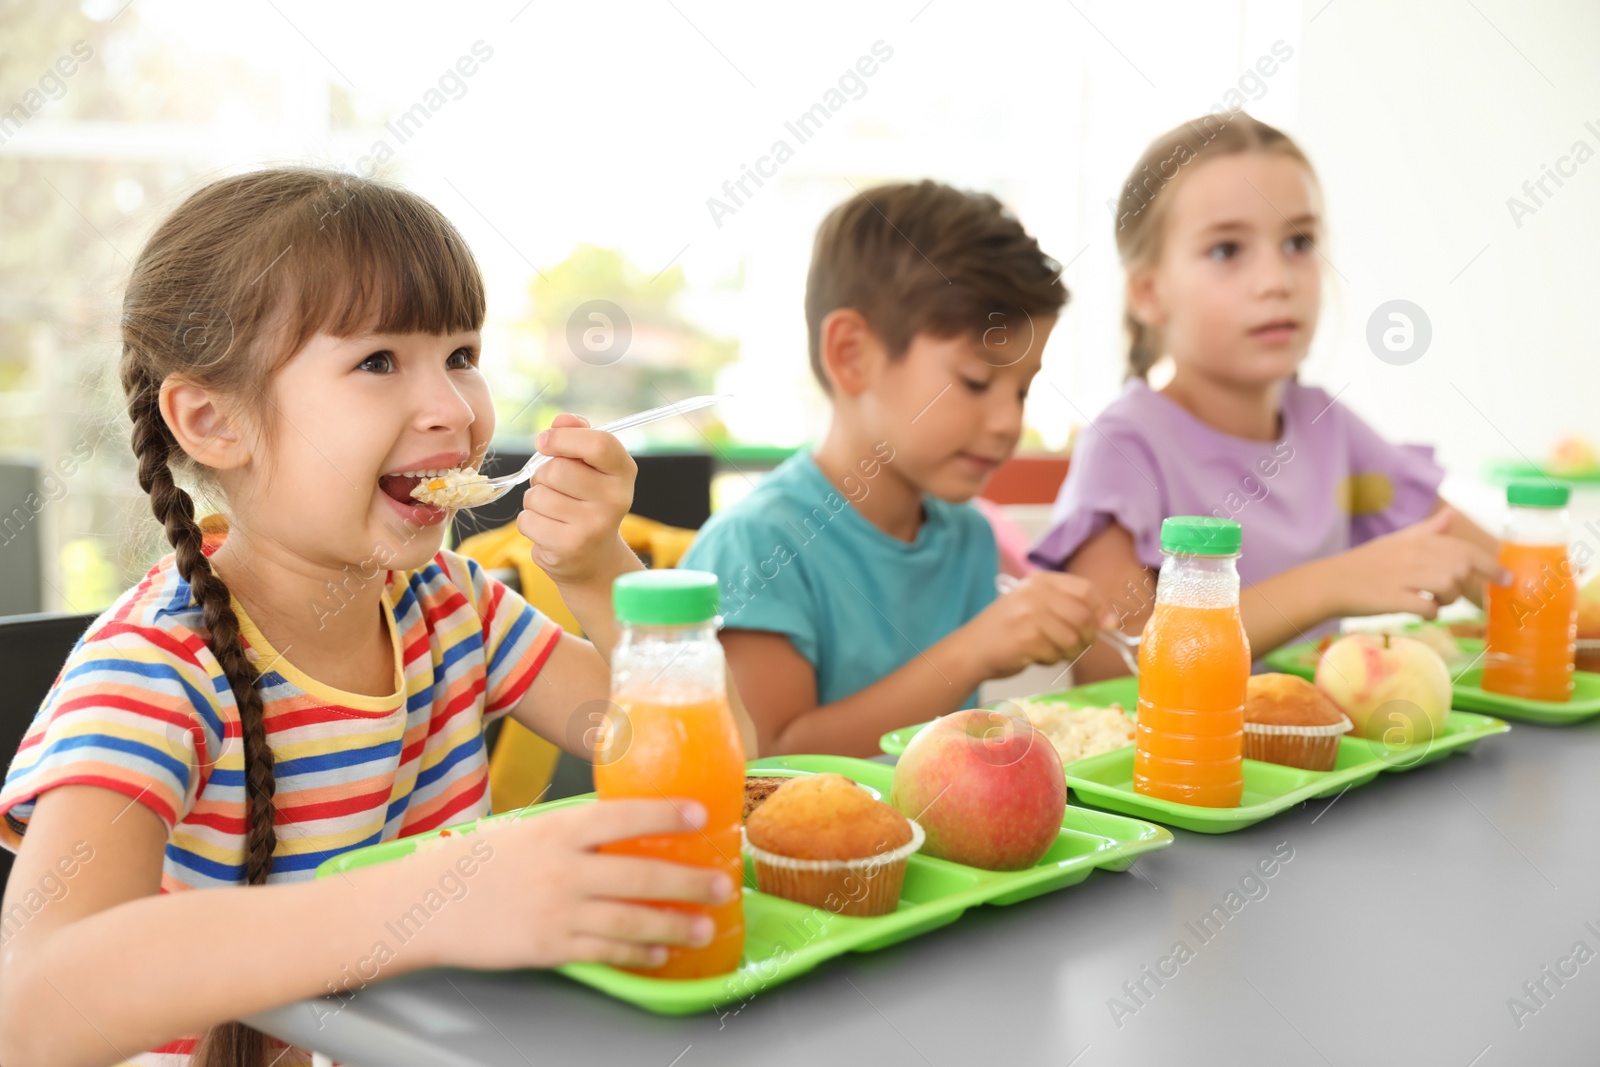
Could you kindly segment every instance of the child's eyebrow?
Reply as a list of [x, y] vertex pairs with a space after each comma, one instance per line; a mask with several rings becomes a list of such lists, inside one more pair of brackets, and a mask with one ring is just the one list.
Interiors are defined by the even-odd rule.
[[[404, 347], [415, 340], [418, 335], [410, 333], [388, 333], [376, 331], [364, 331], [357, 334], [338, 339], [340, 344], [358, 348], [390, 349]], [[434, 335], [426, 335], [427, 338], [464, 345], [478, 344], [481, 338], [481, 331], [468, 330], [454, 333]]]
[[1203, 235], [1219, 232], [1242, 231], [1248, 231], [1254, 228], [1249, 223], [1241, 220], [1226, 220], [1209, 224], [1200, 231]]
[[[1229, 232], [1248, 232], [1255, 229], [1250, 223], [1242, 220], [1226, 220], [1208, 224], [1200, 231], [1201, 235]], [[1283, 227], [1297, 231], [1319, 225], [1321, 220], [1317, 214], [1308, 212], [1283, 220]]]

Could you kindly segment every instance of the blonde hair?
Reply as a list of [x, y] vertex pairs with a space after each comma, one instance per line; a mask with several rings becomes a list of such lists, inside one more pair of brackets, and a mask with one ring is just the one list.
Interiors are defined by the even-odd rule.
[[[1209, 159], [1249, 152], [1283, 155], [1300, 163], [1315, 182], [1315, 172], [1304, 153], [1287, 134], [1242, 112], [1213, 114], [1187, 121], [1152, 140], [1132, 170], [1116, 203], [1115, 235], [1119, 258], [1126, 273], [1156, 264], [1162, 254], [1164, 234], [1174, 187], [1186, 168]], [[1144, 378], [1162, 354], [1160, 337], [1154, 329], [1140, 322], [1128, 307], [1124, 313], [1124, 329], [1128, 336], [1127, 377]]]
[[[247, 658], [227, 587], [208, 561], [192, 497], [174, 481], [175, 468], [206, 484], [215, 481], [182, 450], [159, 408], [160, 386], [173, 376], [242, 402], [242, 407], [264, 414], [269, 377], [318, 331], [346, 338], [366, 329], [387, 333], [449, 333], [480, 329], [486, 309], [480, 270], [459, 233], [436, 209], [416, 195], [381, 182], [310, 168], [274, 168], [220, 180], [191, 195], [155, 231], [133, 267], [123, 303], [121, 373], [141, 486], [175, 551], [175, 565], [202, 614], [205, 639], [227, 678], [241, 720], [246, 801], [245, 881], [252, 886], [267, 881], [276, 845], [274, 757], [265, 729], [257, 668]], [[235, 1021], [212, 1028], [196, 1046], [193, 1067], [266, 1067], [266, 1036]]]

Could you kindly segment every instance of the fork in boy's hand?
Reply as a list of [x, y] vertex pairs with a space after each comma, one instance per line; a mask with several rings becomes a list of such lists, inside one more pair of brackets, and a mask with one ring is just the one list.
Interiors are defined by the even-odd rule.
[[[1142, 637], [1125, 634], [1119, 630], [1103, 628], [1097, 631], [1097, 638], [1105, 639], [1117, 652], [1133, 675], [1137, 676], [1139, 672], [1137, 652]], [[1004, 595], [1014, 590], [1021, 584], [1021, 580], [1011, 575], [1003, 573], [996, 575], [996, 587], [999, 594]]]

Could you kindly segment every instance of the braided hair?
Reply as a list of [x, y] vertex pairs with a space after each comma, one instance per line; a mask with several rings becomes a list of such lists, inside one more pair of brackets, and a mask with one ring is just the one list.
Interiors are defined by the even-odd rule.
[[[158, 227], [134, 264], [123, 305], [121, 374], [140, 484], [175, 553], [175, 565], [201, 614], [206, 642], [232, 690], [243, 741], [246, 820], [244, 871], [247, 886], [267, 883], [276, 847], [274, 754], [267, 734], [258, 671], [246, 651], [228, 588], [203, 551], [204, 535], [191, 494], [177, 484], [178, 472], [209, 488], [212, 472], [186, 454], [160, 410], [161, 389], [171, 379], [182, 380], [234, 401], [263, 396], [270, 375], [319, 331], [346, 338], [362, 331], [445, 333], [481, 329], [486, 307], [481, 275], [463, 239], [440, 213], [420, 197], [385, 183], [320, 169], [292, 167], [262, 170], [217, 181], [195, 192]], [[207, 1030], [192, 1055], [192, 1067], [267, 1067], [267, 1036], [236, 1021]], [[270, 448], [273, 422], [261, 419], [261, 439]]]

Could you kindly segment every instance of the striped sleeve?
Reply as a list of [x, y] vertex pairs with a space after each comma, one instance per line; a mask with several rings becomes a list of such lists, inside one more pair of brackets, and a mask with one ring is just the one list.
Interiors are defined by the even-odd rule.
[[39, 796], [49, 789], [70, 784], [96, 785], [122, 794], [155, 812], [171, 830], [189, 812], [220, 747], [222, 731], [218, 697], [220, 669], [210, 660], [215, 678], [202, 663], [199, 637], [112, 621], [85, 635], [71, 655], [24, 736], [0, 790], [0, 844], [16, 851]]
[[463, 558], [471, 586], [471, 598], [482, 625], [485, 653], [486, 685], [484, 719], [486, 723], [506, 713], [519, 701], [557, 645], [562, 633], [561, 627], [535, 608], [519, 594], [491, 575], [475, 560]]

